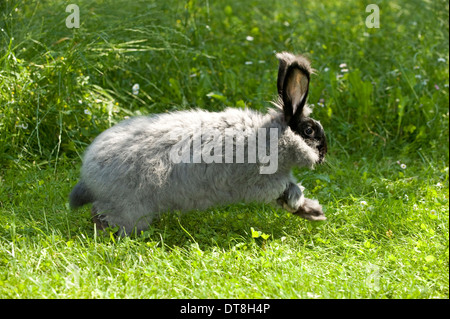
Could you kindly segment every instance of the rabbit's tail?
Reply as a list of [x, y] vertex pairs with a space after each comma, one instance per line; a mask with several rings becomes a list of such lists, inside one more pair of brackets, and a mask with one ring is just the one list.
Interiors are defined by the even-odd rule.
[[73, 209], [78, 208], [86, 204], [93, 202], [93, 197], [92, 195], [83, 182], [79, 182], [79, 183], [75, 185], [69, 196], [70, 206]]

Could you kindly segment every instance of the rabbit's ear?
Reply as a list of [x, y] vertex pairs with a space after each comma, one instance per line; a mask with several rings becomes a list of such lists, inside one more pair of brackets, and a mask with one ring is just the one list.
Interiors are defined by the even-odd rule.
[[305, 73], [298, 65], [293, 65], [288, 68], [284, 81], [282, 97], [284, 106], [284, 110], [287, 122], [300, 118], [302, 114], [303, 108], [306, 103], [309, 87], [309, 74]]
[[280, 61], [277, 84], [279, 95], [283, 102], [283, 108], [286, 122], [290, 123], [299, 121], [303, 111], [308, 95], [311, 68], [308, 60], [301, 56], [297, 56], [284, 52], [282, 53], [276, 54]]

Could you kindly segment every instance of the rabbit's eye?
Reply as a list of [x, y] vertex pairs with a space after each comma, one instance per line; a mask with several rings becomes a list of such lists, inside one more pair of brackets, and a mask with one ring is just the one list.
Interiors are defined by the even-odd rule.
[[314, 131], [311, 127], [307, 127], [307, 129], [306, 127], [304, 131], [305, 135], [306, 135], [310, 137], [312, 137], [314, 135]]

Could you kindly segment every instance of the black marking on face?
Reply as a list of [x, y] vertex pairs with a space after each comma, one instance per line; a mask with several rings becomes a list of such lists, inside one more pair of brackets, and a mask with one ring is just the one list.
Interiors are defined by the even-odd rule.
[[303, 118], [293, 130], [302, 137], [309, 146], [317, 149], [319, 154], [319, 158], [318, 163], [322, 163], [327, 152], [327, 143], [324, 130], [319, 122], [313, 119], [309, 118]]

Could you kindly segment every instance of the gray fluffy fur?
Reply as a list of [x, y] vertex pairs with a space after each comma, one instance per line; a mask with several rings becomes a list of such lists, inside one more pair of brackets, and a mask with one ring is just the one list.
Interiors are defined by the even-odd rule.
[[[103, 226], [119, 226], [122, 234], [145, 230], [152, 221], [162, 213], [174, 210], [186, 211], [195, 210], [203, 210], [209, 207], [239, 202], [277, 203], [294, 213], [306, 202], [301, 187], [297, 185], [291, 172], [292, 166], [305, 166], [312, 167], [319, 159], [318, 151], [292, 130], [286, 122], [281, 100], [275, 108], [264, 114], [248, 109], [228, 108], [222, 112], [210, 112], [202, 110], [182, 111], [127, 119], [100, 134], [87, 149], [84, 156], [80, 181], [73, 190], [70, 196], [70, 203], [73, 208], [92, 202], [92, 210]], [[276, 128], [278, 132], [278, 170], [273, 174], [260, 174], [259, 169], [262, 163], [174, 163], [170, 158], [169, 153], [181, 136], [194, 138], [195, 130], [201, 125], [203, 136], [207, 136], [214, 130], [219, 130], [224, 135], [227, 128], [239, 129], [245, 137], [256, 134], [258, 128]], [[276, 55], [280, 60], [280, 67], [286, 67], [296, 61], [311, 73], [311, 69], [306, 59], [286, 53]], [[307, 117], [311, 111], [306, 105], [301, 112]], [[316, 202], [317, 209], [321, 212], [320, 205]], [[247, 144], [244, 151], [248, 151]]]

